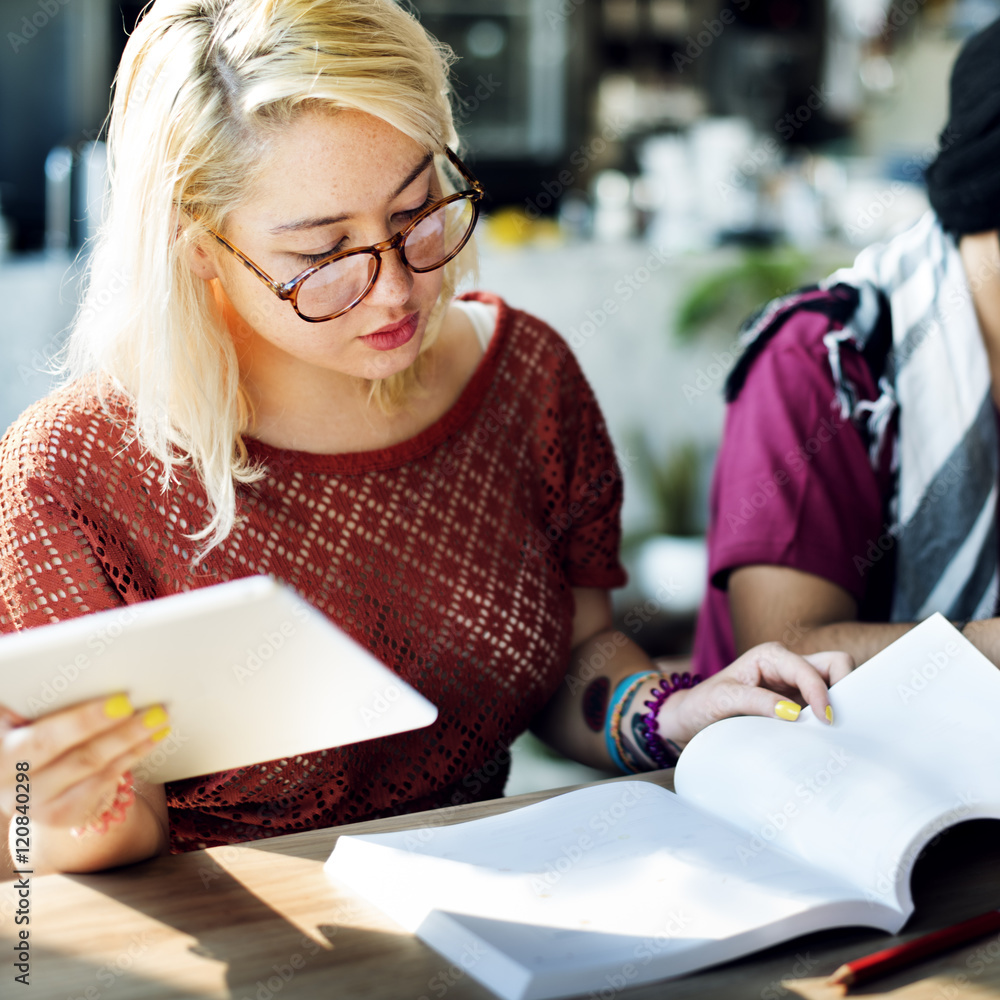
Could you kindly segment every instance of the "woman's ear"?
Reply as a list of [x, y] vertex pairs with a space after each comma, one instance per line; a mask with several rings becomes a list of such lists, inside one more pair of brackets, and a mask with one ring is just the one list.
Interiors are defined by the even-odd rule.
[[214, 257], [204, 248], [203, 240], [189, 240], [184, 250], [188, 265], [194, 274], [203, 280], [210, 281], [219, 277], [218, 271]]

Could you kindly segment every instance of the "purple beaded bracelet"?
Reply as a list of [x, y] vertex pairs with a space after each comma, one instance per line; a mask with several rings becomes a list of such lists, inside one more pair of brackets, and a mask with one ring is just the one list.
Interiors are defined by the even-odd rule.
[[665, 744], [656, 731], [659, 711], [670, 695], [679, 690], [691, 688], [702, 681], [701, 675], [684, 672], [683, 674], [673, 673], [669, 679], [665, 676], [660, 679], [658, 687], [653, 690], [651, 699], [643, 704], [651, 710], [643, 717], [645, 750], [649, 757], [662, 768], [674, 767], [678, 758]]

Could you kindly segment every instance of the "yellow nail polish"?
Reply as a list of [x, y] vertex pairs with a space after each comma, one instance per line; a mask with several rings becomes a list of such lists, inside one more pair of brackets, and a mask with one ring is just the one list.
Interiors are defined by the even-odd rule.
[[109, 719], [122, 719], [130, 716], [134, 713], [134, 709], [127, 694], [118, 694], [108, 698], [105, 702], [103, 707], [104, 713]]
[[150, 738], [153, 742], [159, 742], [165, 739], [171, 732], [171, 727], [168, 726], [153, 734]]
[[828, 705], [825, 712], [826, 718], [828, 722], [832, 724], [833, 720], [833, 713], [832, 706]]
[[148, 729], [154, 730], [159, 729], [166, 725], [168, 721], [167, 713], [161, 705], [157, 705], [148, 709], [143, 716], [143, 725]]
[[774, 711], [776, 716], [788, 721], [795, 721], [798, 717], [802, 708], [793, 702], [786, 700], [782, 700], [775, 705]]

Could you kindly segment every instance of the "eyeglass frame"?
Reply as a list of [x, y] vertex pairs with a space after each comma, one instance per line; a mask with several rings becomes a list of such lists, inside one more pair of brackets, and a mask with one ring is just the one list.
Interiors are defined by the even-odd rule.
[[[243, 264], [281, 300], [289, 302], [297, 315], [304, 321], [314, 323], [325, 322], [340, 317], [360, 303], [372, 290], [380, 273], [382, 255], [396, 249], [404, 266], [414, 273], [426, 273], [439, 269], [455, 258], [467, 244], [477, 223], [485, 191], [481, 184], [462, 161], [449, 147], [445, 146], [444, 153], [470, 187], [445, 197], [425, 209], [406, 226], [390, 238], [374, 245], [350, 248], [336, 252], [310, 266], [287, 282], [278, 282], [224, 237], [210, 227], [205, 226], [208, 232]], [[337, 260], [362, 253], [370, 254], [376, 262], [373, 272], [363, 291], [346, 307], [325, 317], [312, 317], [304, 315], [298, 308], [297, 301], [299, 290], [308, 278]], [[473, 214], [467, 233], [459, 245], [439, 263], [429, 267], [416, 268], [407, 261], [403, 245], [409, 234], [428, 217], [447, 205], [463, 199], [469, 200], [472, 206]]]

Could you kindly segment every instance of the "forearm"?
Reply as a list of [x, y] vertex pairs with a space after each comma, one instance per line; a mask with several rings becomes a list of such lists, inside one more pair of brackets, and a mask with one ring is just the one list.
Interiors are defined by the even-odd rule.
[[[532, 725], [533, 731], [548, 744], [561, 753], [589, 766], [615, 772], [619, 771], [608, 752], [604, 732], [607, 712], [611, 710], [608, 699], [620, 682], [630, 676], [659, 669], [642, 649], [620, 632], [609, 628], [593, 636], [574, 650], [569, 669], [559, 690]], [[632, 700], [632, 714], [648, 697], [657, 679], [653, 679], [638, 689]]]
[[[887, 623], [839, 622], [807, 629], [798, 628], [799, 637], [796, 642], [788, 643], [789, 648], [800, 654], [836, 649], [849, 653], [859, 666], [912, 628], [917, 623]], [[993, 663], [1000, 667], [1000, 618], [992, 618], [967, 622], [963, 628], [963, 635]]]
[[1000, 667], [1000, 618], [989, 618], [980, 620], [970, 621], [963, 627], [963, 635], [981, 652], [996, 665]]
[[915, 623], [875, 623], [851, 621], [843, 621], [813, 626], [803, 626], [800, 622], [786, 631], [787, 647], [800, 655], [831, 650], [837, 650], [849, 653], [858, 666], [869, 659], [911, 629]]
[[788, 567], [771, 565], [747, 565], [734, 570], [729, 577], [728, 596], [735, 648], [738, 655], [761, 643], [777, 641], [799, 655], [834, 650], [844, 651], [852, 656], [856, 664], [864, 662], [912, 628], [913, 624], [860, 622], [858, 601], [847, 590], [827, 579]]

